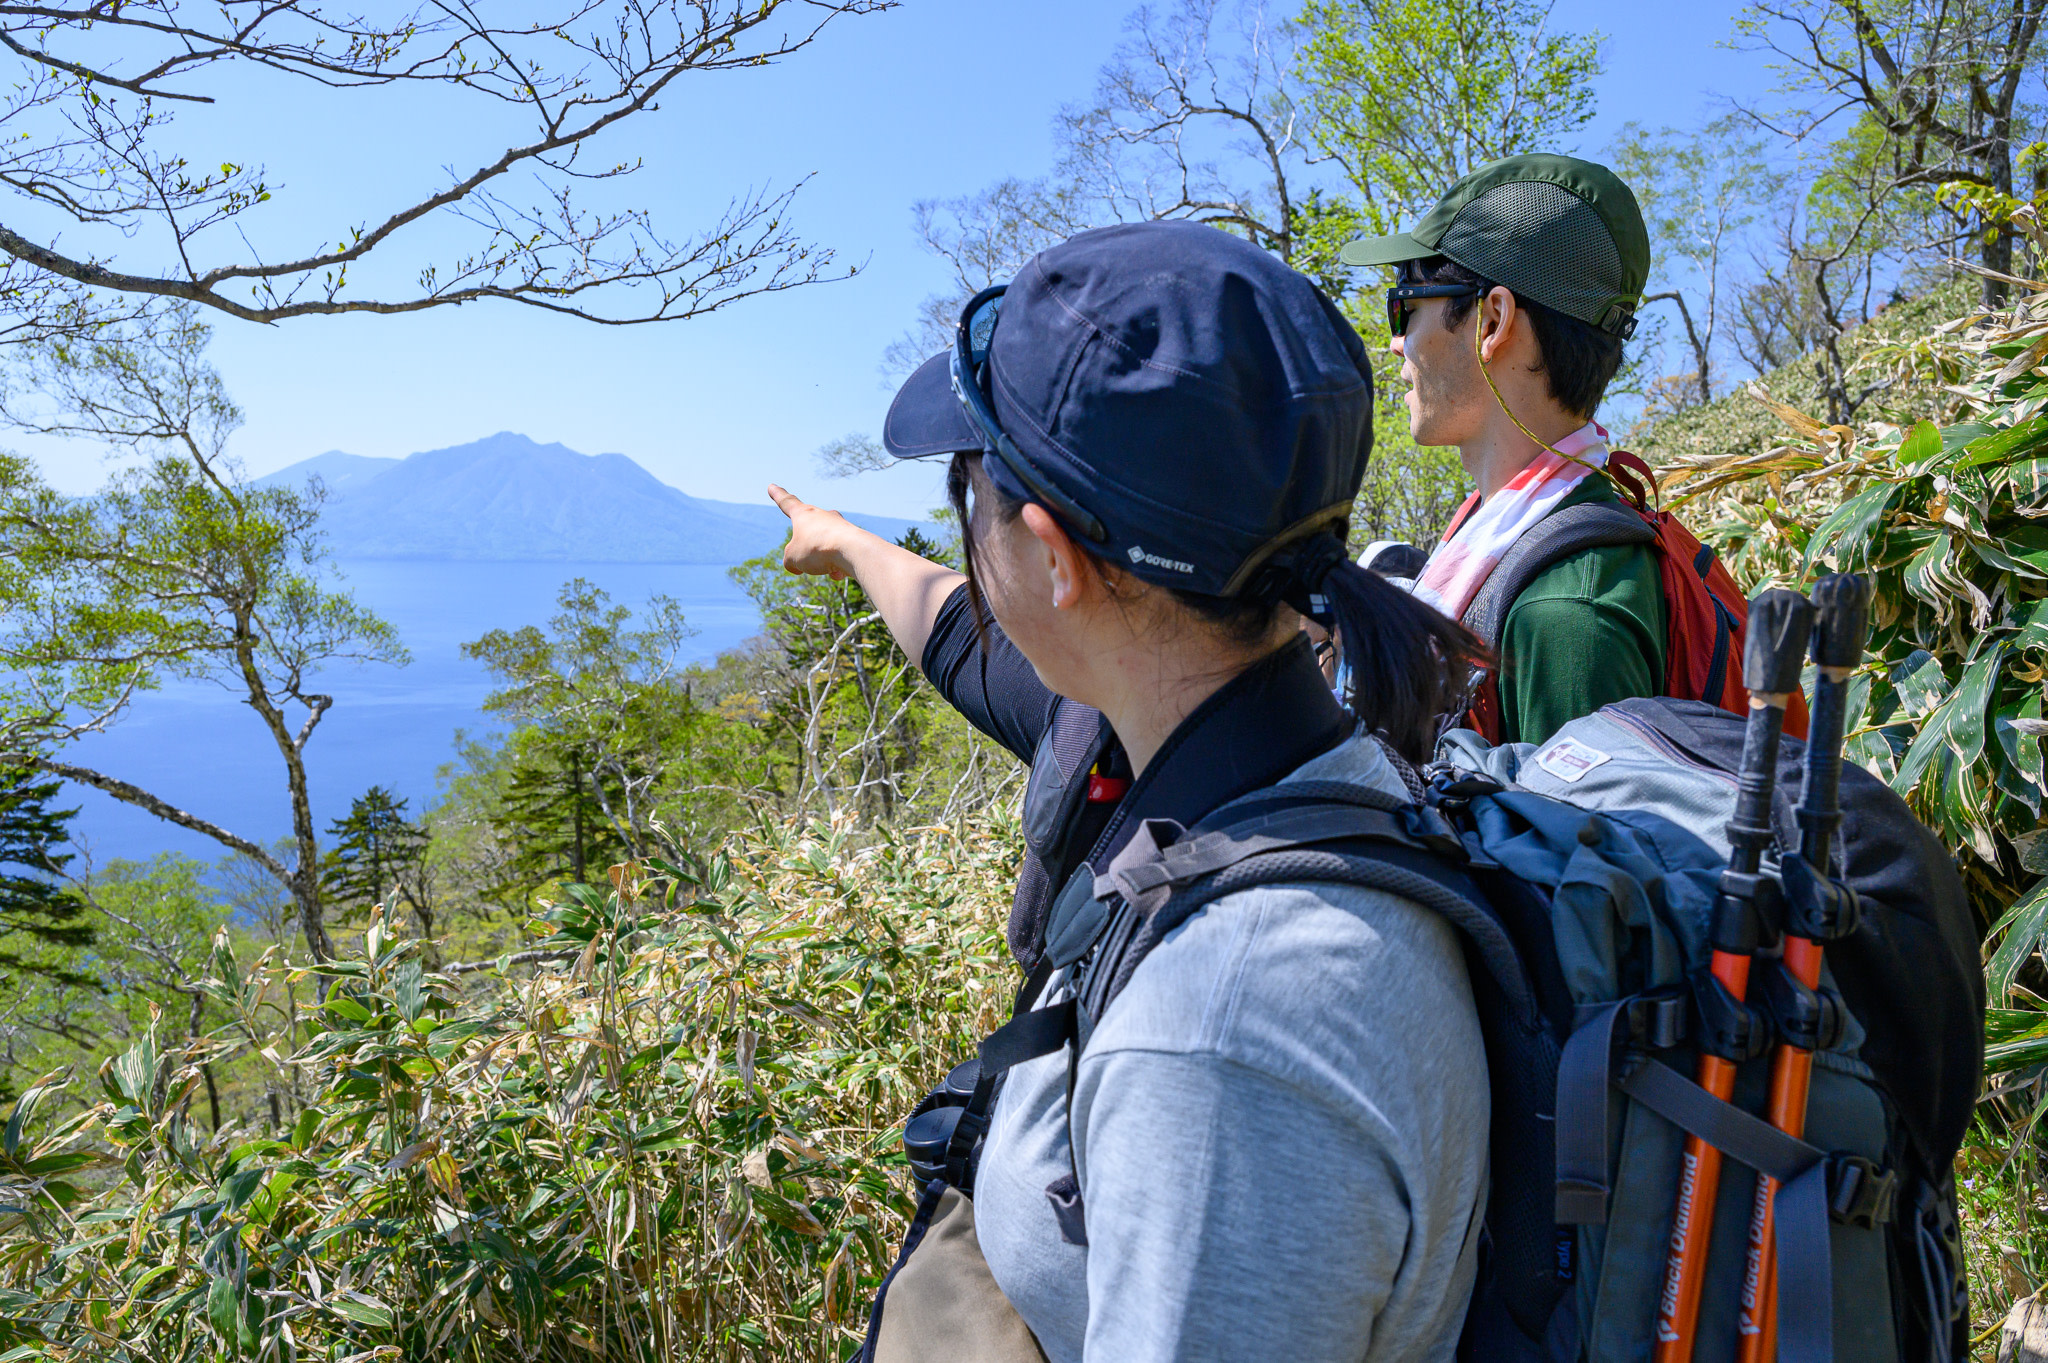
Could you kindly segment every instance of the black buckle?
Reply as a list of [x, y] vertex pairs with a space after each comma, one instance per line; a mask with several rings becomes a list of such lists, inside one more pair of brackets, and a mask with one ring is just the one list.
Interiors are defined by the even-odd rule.
[[1755, 1059], [1767, 1049], [1771, 1038], [1769, 1023], [1756, 1010], [1734, 996], [1709, 970], [1703, 969], [1693, 975], [1692, 996], [1698, 1021], [1697, 1038], [1701, 1050], [1733, 1063], [1740, 1063]]
[[[1667, 987], [1630, 997], [1621, 1003], [1619, 1023], [1623, 1030], [1618, 1034], [1624, 1053], [1672, 1049], [1685, 1043], [1689, 1032], [1691, 1011], [1685, 991], [1674, 987]], [[1584, 1027], [1608, 1005], [1597, 1004], [1579, 1004], [1573, 1028]]]
[[1789, 858], [1785, 869], [1787, 898], [1786, 923], [1789, 931], [1816, 942], [1834, 942], [1855, 934], [1860, 926], [1862, 914], [1859, 896], [1855, 890], [1840, 880], [1820, 876], [1803, 860], [1795, 866]]
[[1683, 1044], [1689, 1031], [1689, 1010], [1685, 996], [1677, 991], [1666, 991], [1656, 994], [1647, 994], [1630, 1000], [1625, 1009], [1630, 1048], [1640, 1050], [1667, 1050]]
[[1427, 769], [1428, 801], [1432, 806], [1458, 808], [1476, 797], [1498, 793], [1505, 788], [1501, 783], [1483, 774], [1457, 768], [1448, 764], [1437, 764]]
[[1467, 848], [1449, 825], [1434, 809], [1424, 806], [1406, 806], [1396, 813], [1404, 832], [1422, 846], [1433, 852], [1462, 861], [1467, 858]]
[[1899, 1180], [1895, 1172], [1861, 1156], [1836, 1154], [1830, 1157], [1828, 1173], [1829, 1213], [1832, 1221], [1867, 1230], [1890, 1222], [1895, 1214]]
[[1779, 1036], [1796, 1048], [1810, 1052], [1833, 1049], [1840, 1041], [1847, 1024], [1839, 998], [1831, 991], [1813, 990], [1792, 976], [1780, 960], [1766, 965], [1753, 979], [1757, 1001]]

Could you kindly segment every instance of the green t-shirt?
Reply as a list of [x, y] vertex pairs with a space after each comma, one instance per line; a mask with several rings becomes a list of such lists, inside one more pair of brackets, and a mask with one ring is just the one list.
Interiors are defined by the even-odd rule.
[[[1625, 545], [1592, 549], [1560, 561], [1543, 572], [1516, 598], [1506, 618], [1500, 643], [1500, 687], [1504, 740], [1542, 743], [1566, 722], [1628, 697], [1662, 695], [1665, 670], [1665, 610], [1657, 562], [1650, 546]], [[1589, 476], [1556, 509], [1587, 502], [1619, 500], [1607, 477]]]

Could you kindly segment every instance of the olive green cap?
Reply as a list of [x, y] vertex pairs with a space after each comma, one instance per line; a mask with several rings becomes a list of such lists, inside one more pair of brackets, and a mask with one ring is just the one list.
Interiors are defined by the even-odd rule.
[[1548, 307], [1624, 337], [1633, 332], [1633, 318], [1647, 279], [1650, 258], [1647, 232], [1634, 194], [1608, 167], [1576, 158], [1547, 153], [1515, 156], [1486, 165], [1457, 181], [1423, 220], [1409, 232], [1347, 243], [1339, 253], [1342, 263], [1353, 266], [1388, 265], [1438, 255]]

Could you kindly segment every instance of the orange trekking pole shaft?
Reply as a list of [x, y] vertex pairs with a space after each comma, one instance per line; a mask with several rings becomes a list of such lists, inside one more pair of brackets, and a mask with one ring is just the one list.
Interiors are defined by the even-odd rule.
[[[1855, 575], [1832, 575], [1815, 584], [1812, 655], [1818, 671], [1799, 810], [1801, 868], [1787, 873], [1793, 889], [1825, 890], [1832, 871], [1832, 841], [1840, 822], [1839, 791], [1849, 680], [1861, 662], [1868, 631], [1869, 585]], [[1854, 913], [1833, 893], [1789, 894], [1781, 978], [1768, 989], [1781, 1040], [1774, 1058], [1767, 1115], [1772, 1125], [1792, 1136], [1803, 1136], [1813, 1054], [1831, 1044], [1840, 1026], [1839, 1009], [1817, 994], [1825, 943], [1855, 930]], [[1740, 1363], [1769, 1363], [1777, 1357], [1776, 1180], [1759, 1174], [1751, 1221], [1740, 1323]], [[1798, 885], [1801, 875], [1818, 878], [1809, 888]]]
[[[1761, 1037], [1744, 1005], [1759, 931], [1757, 905], [1762, 852], [1772, 842], [1771, 807], [1785, 706], [1798, 685], [1812, 609], [1798, 593], [1776, 589], [1762, 594], [1750, 604], [1744, 659], [1744, 682], [1750, 695], [1736, 806], [1727, 830], [1732, 854], [1721, 878], [1710, 939], [1713, 951], [1708, 972], [1694, 982], [1702, 1022], [1697, 1083], [1723, 1102], [1732, 1095], [1738, 1062], [1760, 1053]], [[1721, 1152], [1693, 1134], [1685, 1142], [1663, 1290], [1658, 1303], [1656, 1363], [1688, 1363], [1692, 1356], [1721, 1168]]]

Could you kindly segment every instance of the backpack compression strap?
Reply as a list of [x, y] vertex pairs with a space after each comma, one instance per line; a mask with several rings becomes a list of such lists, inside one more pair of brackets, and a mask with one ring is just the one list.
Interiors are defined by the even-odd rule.
[[[1644, 1051], [1680, 1045], [1688, 1025], [1684, 996], [1669, 992], [1585, 1007], [1559, 1065], [1555, 1118], [1557, 1171], [1556, 1220], [1559, 1225], [1605, 1223], [1609, 1196], [1609, 1095], [1614, 1089], [1737, 1161], [1777, 1180], [1775, 1231], [1781, 1301], [1833, 1302], [1830, 1230], [1841, 1161], [1713, 1095]], [[1780, 1320], [1779, 1363], [1833, 1363], [1832, 1308], [1782, 1313]], [[1843, 1220], [1855, 1220], [1856, 1181], [1840, 1179]]]

